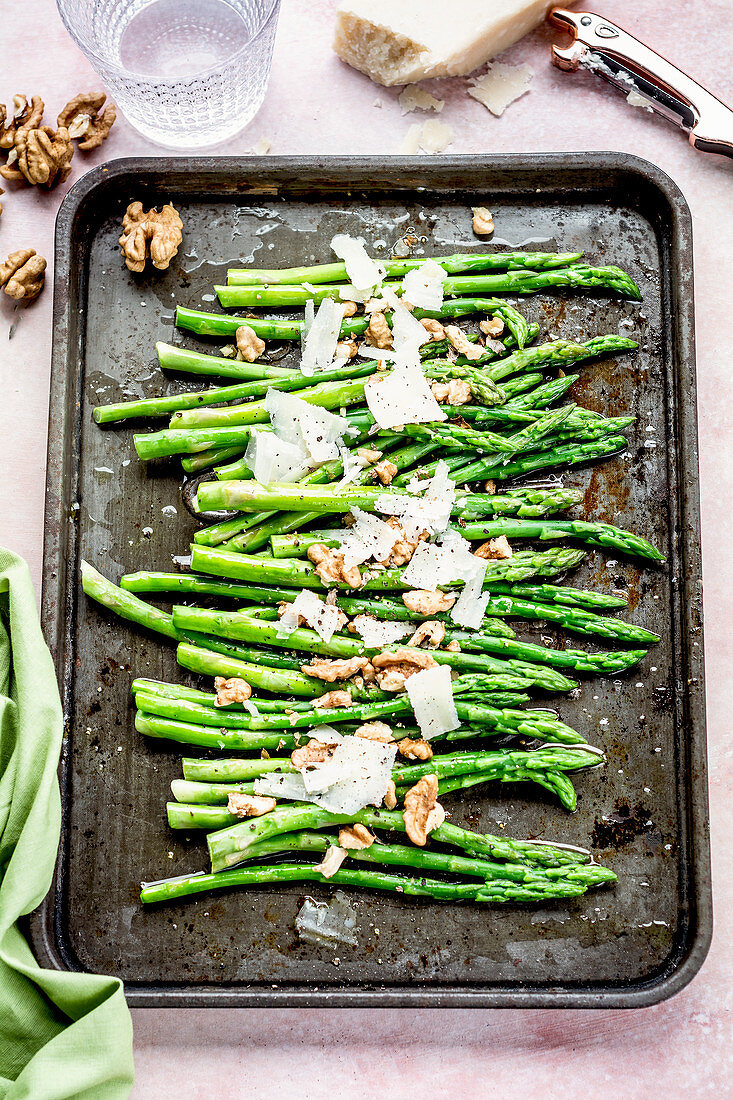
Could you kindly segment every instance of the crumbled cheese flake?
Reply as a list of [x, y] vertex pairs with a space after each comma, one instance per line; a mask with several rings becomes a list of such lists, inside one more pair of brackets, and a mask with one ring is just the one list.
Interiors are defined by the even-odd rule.
[[454, 703], [450, 670], [447, 665], [438, 665], [415, 673], [406, 680], [405, 687], [423, 738], [427, 740], [436, 735], [458, 729], [460, 724]]
[[412, 633], [412, 626], [398, 621], [391, 622], [377, 619], [367, 614], [362, 614], [354, 617], [352, 621], [353, 626], [368, 648], [380, 648], [402, 639]]
[[366, 402], [379, 427], [385, 429], [408, 423], [426, 423], [446, 420], [446, 414], [437, 402], [418, 363], [411, 363], [404, 366], [398, 365], [388, 374], [378, 379], [370, 379], [365, 388]]
[[336, 255], [345, 262], [348, 279], [358, 290], [363, 292], [380, 286], [385, 272], [367, 253], [363, 240], [351, 237], [345, 234], [338, 234], [331, 240], [331, 246]]
[[[343, 739], [330, 759], [321, 764], [305, 767], [301, 772], [283, 775], [269, 773], [255, 782], [255, 792], [311, 802], [335, 813], [354, 813], [368, 805], [381, 805], [389, 784], [396, 754], [397, 746], [349, 736]], [[318, 728], [313, 734], [318, 739]]]
[[402, 284], [404, 298], [413, 305], [423, 309], [434, 311], [439, 310], [443, 303], [443, 284], [447, 276], [445, 269], [433, 260], [428, 259], [405, 275]]
[[507, 106], [527, 92], [534, 72], [530, 66], [525, 64], [515, 66], [493, 61], [485, 75], [473, 79], [467, 93], [481, 103], [495, 116], [501, 116]]
[[333, 363], [345, 307], [339, 302], [326, 297], [320, 304], [303, 342], [300, 368], [303, 375], [312, 376], [316, 369], [327, 369]]
[[402, 115], [418, 110], [428, 111], [432, 110], [438, 113], [444, 108], [445, 101], [435, 97], [417, 84], [405, 86], [398, 98]]

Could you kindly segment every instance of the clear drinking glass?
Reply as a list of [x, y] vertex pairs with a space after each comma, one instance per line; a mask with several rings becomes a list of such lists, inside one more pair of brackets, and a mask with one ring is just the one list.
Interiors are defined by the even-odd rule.
[[168, 147], [191, 149], [217, 144], [235, 135], [250, 122], [262, 104], [266, 90], [281, 0], [57, 0], [58, 10], [69, 33], [99, 75], [111, 97], [132, 125], [147, 138]]

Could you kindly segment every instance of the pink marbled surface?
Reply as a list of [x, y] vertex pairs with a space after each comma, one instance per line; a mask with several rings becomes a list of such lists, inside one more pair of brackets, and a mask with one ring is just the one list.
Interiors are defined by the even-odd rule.
[[[724, 842], [733, 829], [729, 694], [732, 677], [731, 512], [719, 508], [720, 492], [733, 475], [733, 382], [729, 357], [733, 341], [733, 164], [695, 153], [676, 130], [636, 109], [589, 75], [564, 76], [548, 65], [549, 30], [542, 29], [510, 50], [509, 60], [530, 62], [535, 73], [531, 92], [496, 120], [466, 94], [463, 82], [438, 81], [437, 90], [447, 101], [442, 117], [456, 132], [450, 152], [614, 149], [640, 154], [664, 168], [684, 190], [694, 217], [700, 433], [712, 825], [716, 926], [711, 952], [699, 976], [678, 996], [657, 1007], [630, 1012], [496, 1011], [139, 1010], [134, 1013], [137, 1076], [134, 1097], [253, 1097], [263, 1100], [375, 1097], [384, 1094], [547, 1097], [562, 1095], [642, 1100], [659, 1095], [730, 1095], [732, 997], [730, 951], [733, 940], [733, 870]], [[398, 154], [409, 123], [422, 116], [401, 117], [396, 90], [382, 90], [339, 63], [330, 50], [332, 0], [284, 0], [269, 92], [264, 107], [249, 129], [220, 150], [244, 154], [262, 135], [272, 139], [272, 154]], [[39, 584], [43, 523], [43, 491], [51, 333], [51, 295], [48, 289], [31, 310], [17, 314], [4, 296], [0, 308], [0, 542], [25, 555]], [[18, 91], [43, 93], [52, 118], [71, 95], [98, 82], [61, 27], [52, 0], [3, 0], [0, 42], [0, 100]], [[610, 0], [596, 7], [675, 60], [728, 101], [733, 101], [730, 49], [733, 38], [733, 5], [725, 0], [626, 3]], [[28, 245], [51, 258], [54, 216], [64, 188], [47, 195], [30, 189], [5, 195], [0, 228], [0, 254]], [[112, 157], [159, 153], [119, 120], [107, 145], [87, 159], [76, 158], [71, 183], [88, 167]], [[9, 325], [19, 319], [12, 343], [7, 342]]]

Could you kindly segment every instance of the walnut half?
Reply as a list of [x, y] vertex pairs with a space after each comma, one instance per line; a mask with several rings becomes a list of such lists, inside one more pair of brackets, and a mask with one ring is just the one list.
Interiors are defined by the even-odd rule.
[[362, 579], [358, 566], [345, 566], [343, 551], [329, 548], [319, 542], [309, 547], [307, 551], [308, 558], [316, 567], [316, 572], [326, 586], [331, 585], [345, 583], [353, 588], [359, 587]]
[[434, 667], [436, 662], [432, 655], [424, 651], [399, 648], [400, 649], [384, 651], [372, 658], [372, 663], [377, 671], [376, 677], [381, 690], [389, 692], [399, 692], [405, 689], [406, 680], [412, 675], [423, 669]]
[[340, 828], [338, 836], [339, 846], [346, 849], [361, 850], [368, 848], [373, 844], [376, 838], [366, 826], [356, 823]]
[[141, 202], [133, 202], [128, 207], [123, 220], [123, 233], [118, 240], [128, 269], [135, 272], [142, 272], [149, 257], [152, 261], [154, 266], [160, 270], [168, 269], [171, 259], [175, 256], [182, 241], [182, 221], [173, 206], [169, 204], [164, 205], [159, 213], [154, 207], [145, 213]]
[[261, 816], [275, 809], [277, 804], [275, 798], [267, 796], [257, 796], [244, 793], [230, 792], [228, 796], [227, 808], [230, 813], [243, 818]]
[[44, 286], [46, 263], [44, 258], [36, 255], [35, 250], [31, 249], [22, 249], [10, 254], [6, 262], [0, 265], [0, 285], [8, 296], [18, 301], [29, 303], [37, 298]]
[[422, 777], [405, 795], [403, 817], [408, 837], [415, 845], [423, 847], [426, 843], [428, 834], [442, 824], [445, 816], [442, 806], [437, 802], [438, 786], [438, 777], [434, 773]]
[[455, 602], [456, 597], [439, 591], [419, 590], [413, 590], [402, 594], [402, 600], [406, 607], [416, 614], [428, 616], [432, 614], [449, 610]]
[[33, 96], [29, 102], [25, 95], [15, 95], [13, 99], [13, 111], [9, 119], [4, 104], [0, 104], [0, 149], [10, 150], [14, 147], [17, 131], [24, 127], [35, 129], [41, 124], [44, 111], [44, 102], [39, 96]]
[[238, 327], [235, 334], [235, 338], [237, 350], [237, 358], [250, 363], [255, 362], [264, 351], [266, 346], [264, 341], [260, 339], [254, 330], [249, 325], [243, 325]]
[[7, 180], [18, 182], [22, 181], [43, 187], [49, 190], [67, 178], [70, 172], [74, 148], [67, 130], [61, 127], [56, 131], [47, 126], [32, 128], [25, 126], [17, 131], [13, 147], [6, 163], [0, 170], [0, 174]]
[[347, 680], [366, 668], [370, 663], [368, 657], [358, 656], [347, 659], [328, 659], [316, 655], [309, 664], [301, 666], [301, 671], [305, 674], [322, 680], [331, 683], [338, 681]]
[[251, 686], [243, 679], [236, 677], [226, 678], [218, 675], [215, 679], [216, 696], [214, 706], [219, 707], [225, 707], [237, 703], [241, 704], [249, 700], [252, 693]]
[[79, 139], [78, 146], [81, 151], [89, 151], [100, 146], [107, 137], [116, 119], [116, 106], [112, 103], [108, 104], [104, 111], [100, 113], [106, 99], [105, 92], [96, 92], [80, 93], [67, 103], [58, 116], [57, 126], [67, 128], [71, 139]]
[[513, 551], [511, 546], [506, 536], [502, 535], [488, 540], [477, 548], [474, 552], [475, 556], [485, 559], [507, 559], [512, 557]]
[[472, 209], [472, 224], [473, 232], [479, 236], [488, 236], [494, 232], [494, 226], [493, 217], [488, 208], [480, 206]]

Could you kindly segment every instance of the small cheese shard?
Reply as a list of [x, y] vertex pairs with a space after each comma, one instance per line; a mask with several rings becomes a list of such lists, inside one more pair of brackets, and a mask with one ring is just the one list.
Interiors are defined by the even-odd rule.
[[386, 561], [399, 537], [399, 532], [379, 518], [354, 506], [351, 511], [356, 522], [342, 534], [340, 544], [344, 554], [344, 565], [348, 568], [362, 564], [371, 558], [378, 562]]
[[428, 259], [406, 274], [402, 283], [403, 297], [414, 306], [427, 310], [436, 311], [442, 306], [444, 297], [443, 284], [447, 276], [446, 270], [433, 260]]
[[407, 85], [398, 97], [402, 115], [406, 114], [416, 110], [421, 110], [425, 111], [432, 110], [438, 113], [443, 109], [445, 101], [435, 97], [417, 85]]
[[400, 152], [406, 155], [417, 155], [420, 150], [420, 140], [422, 128], [421, 123], [413, 123], [406, 132]]
[[300, 941], [321, 946], [331, 946], [335, 943], [344, 943], [356, 946], [358, 941], [355, 933], [357, 918], [346, 894], [337, 890], [330, 904], [316, 902], [311, 898], [306, 898], [295, 920], [295, 925]]
[[244, 456], [244, 463], [251, 471], [258, 482], [265, 484], [274, 481], [291, 483], [297, 480], [309, 469], [310, 465], [307, 452], [302, 445], [281, 440], [273, 431], [252, 431]]
[[458, 0], [449, 5], [443, 0], [347, 0], [342, 0], [337, 11], [333, 48], [340, 58], [382, 85], [410, 84], [432, 77], [468, 74], [510, 46], [543, 20], [550, 4], [547, 0]]
[[442, 152], [452, 143], [454, 137], [452, 128], [447, 124], [437, 119], [430, 119], [423, 124], [420, 137], [420, 146], [425, 152], [434, 154]]
[[428, 153], [440, 153], [452, 143], [454, 135], [451, 126], [436, 119], [427, 121], [421, 125], [417, 123], [411, 125], [406, 134], [400, 151], [407, 155], [415, 155], [421, 150]]
[[450, 670], [447, 665], [438, 665], [415, 673], [406, 680], [405, 687], [422, 736], [426, 741], [437, 735], [457, 729], [460, 725], [454, 702]]
[[316, 369], [325, 369], [332, 365], [334, 358], [345, 307], [340, 302], [326, 298], [320, 305], [312, 321], [308, 323], [307, 334], [303, 342], [300, 369], [305, 376], [312, 376]]
[[531, 67], [525, 64], [514, 66], [496, 62], [491, 65], [485, 75], [475, 78], [467, 93], [480, 102], [493, 114], [498, 117], [504, 113], [506, 107], [528, 91], [533, 73]]
[[626, 97], [627, 102], [632, 106], [639, 107], [653, 114], [653, 108], [649, 99], [645, 96], [635, 90], [631, 90]]
[[322, 641], [329, 642], [343, 620], [339, 609], [334, 605], [326, 604], [313, 590], [302, 590], [293, 602], [287, 606], [279, 622], [277, 634], [279, 638], [285, 637], [297, 628], [301, 617], [317, 632]]
[[363, 293], [380, 286], [385, 273], [368, 254], [363, 241], [344, 234], [340, 234], [333, 237], [331, 246], [336, 255], [345, 262], [347, 275], [350, 282], [357, 291]]
[[365, 388], [366, 402], [379, 427], [385, 429], [408, 423], [425, 423], [443, 421], [448, 417], [435, 399], [428, 382], [419, 365], [413, 363], [403, 367], [395, 367], [388, 375], [368, 383]]
[[362, 614], [354, 617], [352, 625], [360, 636], [368, 648], [380, 648], [402, 639], [413, 632], [412, 625], [406, 625], [400, 622], [391, 622], [377, 619], [367, 614]]
[[[352, 814], [368, 805], [381, 805], [390, 781], [397, 748], [396, 744], [389, 745], [348, 735], [338, 746], [332, 757], [323, 763], [304, 769], [302, 774], [292, 773], [281, 775], [270, 773], [255, 781], [255, 792], [314, 803], [333, 813]], [[314, 736], [318, 739], [318, 729], [314, 729]]]

